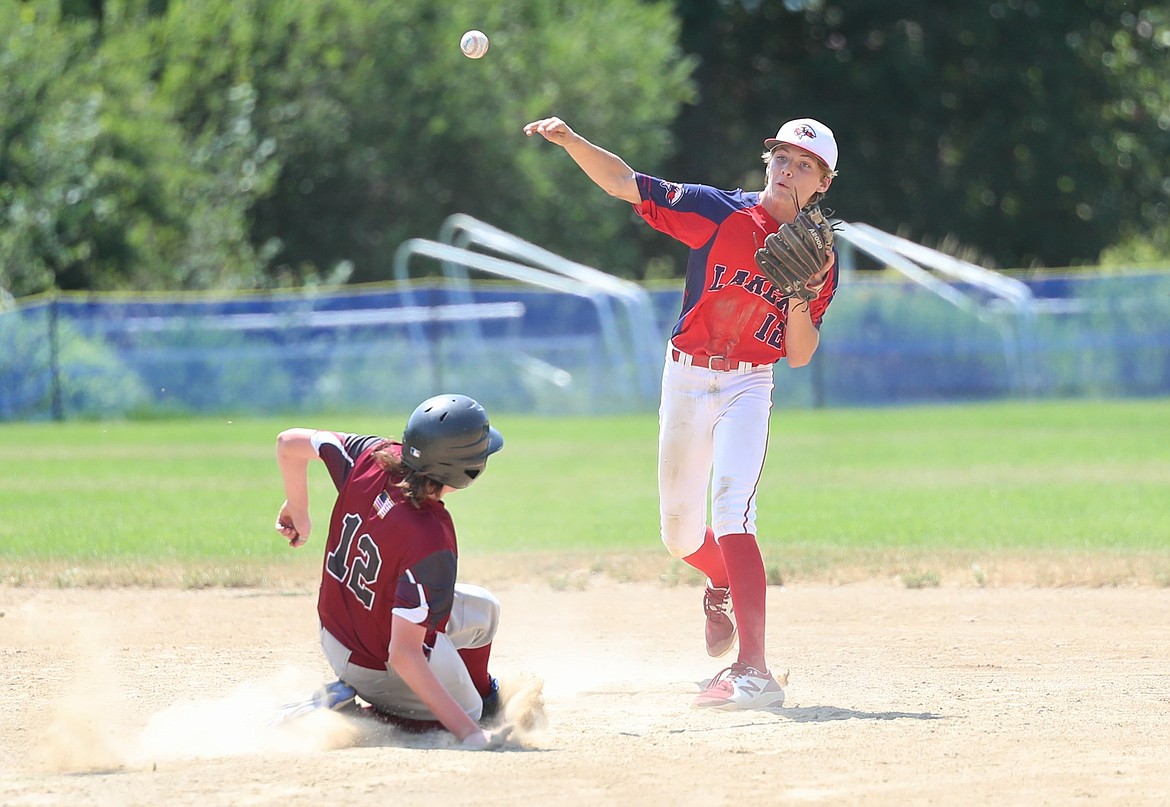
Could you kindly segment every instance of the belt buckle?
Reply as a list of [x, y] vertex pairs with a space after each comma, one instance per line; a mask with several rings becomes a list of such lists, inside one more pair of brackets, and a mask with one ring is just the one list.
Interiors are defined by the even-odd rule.
[[731, 370], [731, 365], [726, 356], [711, 356], [708, 360], [708, 366], [710, 370], [725, 372]]

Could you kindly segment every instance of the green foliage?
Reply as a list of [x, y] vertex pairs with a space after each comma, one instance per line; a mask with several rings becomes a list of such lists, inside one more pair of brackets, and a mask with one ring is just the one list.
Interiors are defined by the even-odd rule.
[[[667, 127], [682, 102], [692, 97], [688, 77], [692, 65], [678, 54], [669, 4], [612, 0], [595, 4], [537, 1], [486, 4], [477, 0], [369, 2], [365, 0], [330, 0], [301, 4], [251, 0], [172, 2], [158, 29], [155, 64], [160, 93], [187, 130], [223, 118], [223, 93], [244, 83], [256, 90], [257, 106], [253, 122], [280, 167], [273, 189], [252, 207], [254, 244], [273, 246], [276, 258], [272, 273], [278, 283], [318, 282], [325, 276], [356, 281], [387, 279], [394, 250], [407, 237], [435, 237], [446, 216], [461, 211], [583, 259], [606, 263], [605, 255], [623, 250], [613, 237], [626, 220], [620, 207], [585, 182], [571, 162], [525, 140], [520, 128], [532, 117], [581, 109], [582, 125], [647, 164], [661, 159], [669, 147]], [[464, 58], [456, 45], [462, 32], [474, 26], [491, 32], [489, 56], [475, 62]], [[552, 207], [532, 201], [563, 193], [571, 183], [583, 192], [572, 205]], [[626, 244], [626, 269], [635, 260]]]
[[19, 297], [50, 289], [159, 289], [255, 286], [261, 262], [251, 244], [246, 214], [254, 197], [271, 181], [271, 170], [264, 167], [265, 146], [257, 142], [249, 120], [255, 100], [247, 86], [225, 93], [225, 115], [218, 128], [182, 129], [151, 85], [144, 28], [121, 29], [107, 20], [100, 37], [93, 21], [58, 18], [52, 2], [0, 5], [1, 61], [6, 76], [0, 160], [0, 285]]
[[[356, 0], [289, 3], [272, 0], [195, 0], [106, 2], [100, 19], [77, 8], [61, 19], [50, 0], [0, 6], [1, 63], [13, 82], [5, 89], [0, 188], [5, 203], [0, 219], [0, 285], [19, 297], [47, 289], [237, 288], [386, 278], [396, 245], [410, 236], [434, 237], [450, 213], [466, 212], [588, 262], [636, 272], [636, 243], [615, 238], [628, 221], [625, 212], [584, 180], [570, 161], [523, 137], [522, 125], [535, 116], [563, 113], [643, 165], [653, 168], [670, 149], [669, 123], [693, 91], [688, 79], [694, 63], [680, 55], [669, 3], [615, 0], [594, 4], [530, 0], [485, 6], [477, 0], [371, 2]], [[471, 62], [457, 49], [459, 35], [470, 26], [489, 30], [494, 44], [487, 58]], [[573, 204], [540, 204], [552, 196]]]
[[1105, 9], [1117, 15], [1117, 27], [1100, 26], [1092, 32], [1098, 36], [1074, 43], [1088, 65], [1101, 65], [1112, 91], [1103, 111], [1105, 134], [1091, 139], [1100, 164], [1115, 169], [1114, 180], [1104, 204], [1118, 203], [1121, 207], [1117, 219], [1117, 244], [1103, 253], [1102, 262], [1110, 262], [1129, 252], [1129, 260], [1159, 259], [1164, 263], [1170, 256], [1170, 188], [1165, 169], [1170, 153], [1170, 84], [1166, 79], [1166, 66], [1170, 58], [1170, 3], [1150, 3], [1136, 10], [1126, 3], [1108, 3]]
[[[1158, 233], [1154, 242], [1164, 246], [1170, 236], [1170, 188], [1164, 182], [1164, 166], [1170, 163], [1170, 101], [1165, 69], [1170, 52], [1170, 6], [1158, 2], [1138, 8], [1125, 0], [1081, 0], [1058, 3], [987, 1], [957, 4], [918, 0], [898, 2], [721, 3], [679, 2], [685, 47], [703, 56], [703, 104], [685, 111], [676, 128], [685, 151], [677, 164], [681, 177], [706, 177], [717, 184], [759, 183], [753, 159], [759, 140], [786, 119], [808, 115], [822, 119], [835, 129], [841, 145], [840, 175], [826, 200], [844, 220], [862, 221], [933, 244], [949, 239], [973, 245], [1002, 267], [1063, 266], [1093, 262], [1104, 248], [1133, 233]], [[717, 139], [729, 146], [711, 155], [705, 144]]]
[[1164, 268], [1170, 255], [1170, 226], [1142, 233], [1133, 232], [1133, 227], [1128, 227], [1123, 231], [1129, 233], [1115, 243], [1103, 250], [1098, 259], [1099, 265], [1103, 267], [1139, 267]]
[[0, 70], [6, 78], [0, 85], [0, 126], [3, 132], [0, 142], [0, 287], [19, 297], [52, 287], [58, 269], [89, 257], [90, 246], [72, 242], [67, 214], [77, 218], [69, 209], [95, 181], [89, 170], [91, 132], [77, 129], [78, 118], [93, 117], [94, 109], [75, 89], [73, 98], [64, 98], [67, 74], [83, 69], [92, 51], [88, 43], [92, 29], [84, 25], [63, 26], [58, 31], [48, 3], [32, 4], [0, 3]]
[[[449, 213], [467, 213], [587, 264], [635, 278], [680, 276], [684, 248], [632, 220], [628, 208], [604, 195], [554, 146], [522, 136], [524, 122], [554, 113], [640, 170], [676, 179], [752, 189], [760, 184], [759, 142], [789, 116], [814, 115], [833, 125], [842, 143], [841, 173], [827, 200], [843, 219], [864, 221], [930, 243], [965, 243], [1005, 267], [1162, 260], [1170, 253], [1170, 193], [1162, 167], [1170, 163], [1170, 83], [1165, 82], [1170, 6], [1113, 0], [1044, 3], [998, 0], [942, 5], [928, 0], [808, 2], [489, 0], [319, 0], [309, 3], [262, 0], [29, 0], [0, 6], [0, 287], [19, 297], [47, 290], [246, 288], [386, 279], [395, 249], [408, 237], [433, 237]], [[467, 60], [455, 44], [471, 26], [488, 31], [493, 45], [485, 59]]]

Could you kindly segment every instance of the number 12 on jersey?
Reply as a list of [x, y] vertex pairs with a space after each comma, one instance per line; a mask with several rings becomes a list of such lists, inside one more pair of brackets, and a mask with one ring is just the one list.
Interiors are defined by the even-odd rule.
[[[356, 514], [347, 514], [344, 518], [343, 528], [338, 547], [327, 555], [326, 569], [330, 575], [343, 584], [350, 590], [367, 611], [372, 609], [376, 593], [369, 586], [377, 581], [382, 561], [378, 546], [367, 532], [357, 536], [362, 524], [362, 518]], [[351, 549], [356, 537], [356, 551], [350, 559]]]

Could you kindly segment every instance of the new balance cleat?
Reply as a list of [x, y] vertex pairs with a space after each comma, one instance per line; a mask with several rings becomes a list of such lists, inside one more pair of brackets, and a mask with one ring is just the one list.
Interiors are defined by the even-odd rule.
[[770, 673], [737, 662], [716, 675], [694, 701], [694, 707], [727, 710], [759, 709], [782, 706], [785, 694], [780, 682]]
[[713, 657], [722, 657], [734, 646], [737, 630], [729, 587], [714, 587], [708, 584], [704, 594], [704, 610], [706, 615], [705, 628], [705, 640], [708, 654]]
[[339, 710], [350, 704], [356, 697], [357, 693], [355, 689], [344, 682], [339, 680], [325, 685], [315, 696], [320, 708], [332, 710]]
[[353, 703], [357, 694], [354, 688], [339, 680], [325, 685], [309, 698], [303, 701], [287, 704], [280, 709], [276, 717], [271, 721], [270, 725], [277, 725], [315, 711], [323, 709], [337, 711], [343, 709]]

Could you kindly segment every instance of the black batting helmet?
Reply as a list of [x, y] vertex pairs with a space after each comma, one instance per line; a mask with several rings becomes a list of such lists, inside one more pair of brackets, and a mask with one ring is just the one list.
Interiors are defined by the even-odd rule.
[[459, 394], [444, 394], [427, 399], [417, 407], [408, 420], [403, 435], [402, 462], [411, 469], [452, 488], [467, 488], [485, 468], [488, 456], [502, 448], [503, 436], [490, 426], [487, 414], [483, 407], [470, 397]]

